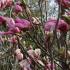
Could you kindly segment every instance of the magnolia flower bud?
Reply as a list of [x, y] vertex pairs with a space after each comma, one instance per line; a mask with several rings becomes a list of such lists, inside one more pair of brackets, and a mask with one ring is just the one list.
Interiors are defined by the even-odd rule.
[[34, 58], [34, 51], [35, 50], [31, 49], [27, 51], [29, 55], [33, 58]]
[[21, 50], [20, 49], [16, 49], [15, 52], [15, 54], [20, 54], [21, 52]]
[[22, 7], [19, 5], [15, 5], [14, 7], [14, 11], [17, 13], [22, 12]]
[[39, 49], [35, 49], [35, 51], [34, 51], [36, 56], [40, 56], [41, 54], [41, 50]]
[[20, 53], [16, 54], [16, 59], [18, 60], [22, 60], [23, 59], [23, 55], [20, 51]]

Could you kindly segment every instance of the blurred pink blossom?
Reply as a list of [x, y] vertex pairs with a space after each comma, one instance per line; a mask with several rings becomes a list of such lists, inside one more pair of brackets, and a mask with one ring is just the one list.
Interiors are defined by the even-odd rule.
[[22, 7], [19, 5], [15, 5], [14, 7], [14, 11], [17, 13], [22, 12]]
[[25, 19], [16, 18], [15, 23], [16, 23], [15, 26], [20, 28], [21, 29], [26, 29], [30, 28], [31, 25], [29, 21]]
[[18, 47], [15, 51], [15, 54], [17, 54], [21, 53], [21, 51]]
[[23, 55], [20, 51], [20, 53], [16, 54], [16, 58], [18, 61], [23, 59]]
[[[50, 31], [54, 30], [56, 25], [57, 21], [56, 19], [51, 19], [53, 18], [50, 19], [46, 22], [44, 27], [45, 31]], [[68, 29], [68, 24], [63, 20], [59, 19], [59, 20], [58, 24], [57, 29], [63, 32], [66, 32]]]
[[33, 58], [34, 58], [34, 51], [35, 50], [31, 49], [27, 51], [29, 55]]
[[10, 28], [15, 28], [15, 22], [13, 18], [9, 18], [7, 17], [5, 18], [7, 26]]

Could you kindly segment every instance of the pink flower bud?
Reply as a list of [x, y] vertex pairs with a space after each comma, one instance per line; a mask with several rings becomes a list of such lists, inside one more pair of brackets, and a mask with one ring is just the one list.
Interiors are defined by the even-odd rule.
[[39, 58], [41, 54], [41, 50], [39, 49], [35, 49], [34, 53], [35, 51], [35, 57]]
[[21, 52], [21, 50], [19, 48], [15, 50], [15, 54], [20, 54]]
[[34, 58], [34, 51], [35, 50], [31, 49], [27, 51], [29, 55], [33, 58]]
[[19, 5], [15, 5], [14, 7], [14, 11], [17, 13], [22, 12], [22, 7]]
[[17, 55], [16, 53], [16, 59], [18, 60], [22, 60], [23, 58], [23, 54], [22, 53], [18, 53]]

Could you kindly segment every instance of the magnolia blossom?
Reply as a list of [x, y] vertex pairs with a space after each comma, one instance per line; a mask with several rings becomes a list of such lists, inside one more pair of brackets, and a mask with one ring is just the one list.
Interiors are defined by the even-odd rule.
[[21, 6], [16, 4], [14, 7], [14, 11], [17, 13], [22, 12], [22, 7]]
[[23, 59], [23, 54], [22, 54], [20, 49], [18, 48], [15, 50], [16, 58], [18, 61]]
[[59, 5], [60, 3], [61, 5], [62, 6], [65, 8], [70, 8], [70, 0], [57, 0]]
[[17, 54], [21, 53], [21, 50], [19, 48], [15, 50], [15, 54]]
[[7, 30], [13, 33], [11, 34], [19, 33], [20, 31], [21, 30], [17, 27], [15, 27], [15, 22], [13, 18], [9, 18], [5, 17], [7, 18], [4, 20], [6, 20], [6, 24], [8, 27], [9, 29]]
[[4, 32], [1, 32], [1, 35], [5, 35], [4, 34], [6, 35], [11, 34], [19, 33], [21, 29], [29, 29], [31, 25], [29, 21], [25, 19], [22, 19], [18, 18], [15, 20], [12, 18], [11, 18], [0, 16], [0, 24], [2, 25], [4, 22], [8, 28], [8, 31]]
[[29, 55], [33, 58], [34, 58], [34, 51], [35, 50], [31, 49], [27, 51]]
[[[45, 31], [50, 31], [54, 30], [56, 25], [57, 21], [56, 19], [51, 19], [53, 18], [50, 19], [46, 22], [44, 27]], [[68, 29], [68, 25], [65, 21], [60, 19], [57, 26], [57, 30], [59, 30], [63, 32], [66, 32]]]
[[16, 53], [16, 59], [18, 60], [22, 60], [23, 58], [23, 54], [22, 53], [18, 53], [17, 55]]
[[29, 21], [25, 19], [16, 18], [15, 23], [16, 23], [15, 26], [20, 28], [21, 29], [26, 29], [30, 28], [31, 25]]
[[41, 52], [41, 50], [39, 49], [35, 49], [34, 53], [36, 54], [34, 55], [36, 58], [40, 58]]

